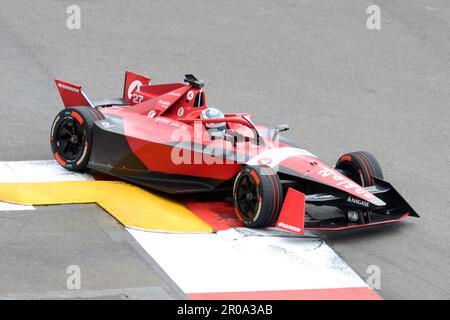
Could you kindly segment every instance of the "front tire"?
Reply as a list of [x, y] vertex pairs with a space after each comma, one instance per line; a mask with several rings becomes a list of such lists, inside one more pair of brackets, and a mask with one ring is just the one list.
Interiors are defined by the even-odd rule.
[[240, 173], [236, 177], [233, 190], [233, 199], [236, 213], [238, 217], [246, 227], [255, 228], [261, 228], [271, 226], [274, 224], [280, 213], [283, 200], [283, 193], [281, 183], [277, 174], [272, 168], [264, 166], [249, 166], [242, 169]]
[[76, 107], [72, 108], [67, 108], [61, 111], [56, 117], [53, 123], [50, 136], [51, 147], [54, 157], [60, 165], [68, 170], [82, 172], [86, 169], [89, 161], [91, 151], [92, 139], [92, 134], [95, 121], [105, 118], [100, 112], [90, 107]]
[[[342, 155], [337, 162], [335, 168], [341, 172], [349, 178], [363, 187], [373, 186], [375, 184], [374, 177], [377, 178], [383, 179], [383, 173], [380, 164], [372, 154], [368, 152], [361, 151], [359, 152], [353, 152]], [[370, 217], [371, 211], [367, 210], [352, 209], [350, 210], [344, 208], [347, 220], [351, 223], [363, 224], [371, 221]]]
[[373, 177], [383, 179], [383, 173], [381, 167], [379, 163], [376, 159], [371, 153], [363, 151], [353, 152], [342, 155], [337, 162], [335, 168], [339, 170], [352, 180], [364, 187], [373, 186], [375, 183]]

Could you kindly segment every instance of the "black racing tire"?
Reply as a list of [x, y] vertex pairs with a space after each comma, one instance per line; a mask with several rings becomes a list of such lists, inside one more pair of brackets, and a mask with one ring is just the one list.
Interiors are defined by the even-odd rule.
[[59, 164], [63, 167], [71, 171], [84, 172], [87, 168], [91, 151], [94, 122], [105, 118], [100, 111], [90, 107], [71, 107], [63, 110], [56, 116], [51, 129], [50, 138], [52, 153]]
[[352, 180], [364, 187], [373, 186], [375, 183], [373, 177], [383, 179], [383, 173], [380, 165], [376, 158], [372, 154], [368, 152], [362, 151], [357, 152], [353, 152], [342, 155], [337, 162], [335, 168], [339, 170], [348, 177]]
[[283, 192], [281, 183], [277, 174], [272, 168], [265, 166], [248, 166], [243, 168], [236, 177], [233, 189], [233, 200], [236, 214], [246, 227], [255, 228], [262, 228], [272, 226], [278, 218], [283, 202]]

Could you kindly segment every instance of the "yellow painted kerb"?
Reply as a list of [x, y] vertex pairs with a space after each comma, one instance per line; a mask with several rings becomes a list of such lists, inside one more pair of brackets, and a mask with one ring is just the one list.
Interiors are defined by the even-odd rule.
[[71, 181], [66, 182], [24, 183], [0, 183], [0, 201], [29, 205], [46, 205], [92, 203], [97, 203], [126, 227], [135, 227], [147, 230], [153, 230], [175, 232], [213, 232], [212, 228], [181, 204], [124, 182], [110, 181]]

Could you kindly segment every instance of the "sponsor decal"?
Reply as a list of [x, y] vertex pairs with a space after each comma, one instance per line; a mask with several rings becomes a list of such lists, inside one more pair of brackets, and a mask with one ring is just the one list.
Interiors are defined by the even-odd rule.
[[247, 163], [247, 165], [267, 165], [273, 168], [277, 167], [280, 163], [287, 159], [291, 157], [298, 156], [310, 156], [315, 157], [314, 155], [307, 151], [303, 149], [296, 148], [290, 147], [282, 147], [280, 148], [271, 148], [267, 150], [262, 152], [250, 159]]
[[156, 115], [156, 111], [155, 110], [151, 110], [148, 114], [149, 119], [150, 118], [154, 118]]
[[175, 120], [170, 120], [172, 119], [161, 117], [163, 118], [157, 118], [155, 119], [155, 123], [167, 124], [168, 125], [175, 127], [184, 131], [188, 130], [186, 125]]
[[194, 93], [192, 90], [188, 92], [187, 95], [187, 100], [189, 100], [189, 101], [193, 99], [194, 97]]
[[51, 133], [51, 140], [53, 141], [54, 134], [56, 125], [59, 121], [61, 117], [59, 114], [54, 121], [52, 126]]
[[168, 101], [162, 100], [158, 100], [156, 107], [157, 105], [157, 107], [168, 108], [172, 103]]
[[81, 163], [84, 159], [87, 153], [88, 147], [88, 143], [86, 142], [84, 146], [83, 154], [82, 155], [78, 161], [77, 160], [77, 165], [80, 165]]
[[327, 194], [314, 194], [316, 195], [311, 195], [307, 197], [310, 199], [331, 199], [335, 198], [335, 196]]
[[181, 93], [175, 92], [169, 92], [168, 94], [169, 96], [173, 96], [180, 97], [181, 95]]
[[181, 107], [179, 108], [177, 113], [178, 117], [180, 117], [184, 115], [184, 109], [185, 108]]
[[352, 222], [357, 222], [359, 219], [359, 213], [356, 211], [348, 211], [347, 215], [348, 219]]
[[357, 184], [338, 172], [330, 168], [323, 167], [316, 173], [324, 178], [331, 177], [335, 183], [336, 187], [341, 187], [347, 190], [353, 189], [355, 193], [356, 193], [368, 200], [375, 198], [375, 196], [362, 187]]
[[261, 165], [270, 165], [272, 161], [272, 159], [268, 158], [262, 158], [258, 160], [258, 164]]
[[128, 99], [131, 99], [134, 92], [140, 88], [143, 84], [140, 80], [134, 80], [129, 86], [127, 92]]
[[102, 121], [100, 124], [105, 128], [111, 128], [115, 126], [115, 125], [110, 123], [106, 121]]
[[62, 89], [68, 90], [73, 92], [80, 93], [80, 89], [78, 88], [63, 84], [64, 83], [58, 83], [58, 87]]
[[301, 232], [302, 229], [301, 228], [286, 224], [287, 223], [280, 222], [276, 225], [279, 227], [290, 230], [296, 232]]
[[156, 123], [169, 124], [173, 121], [172, 120], [168, 118], [162, 117], [159, 118], [155, 120]]
[[352, 203], [366, 207], [369, 207], [369, 203], [366, 201], [355, 198], [349, 196], [347, 199], [347, 201]]

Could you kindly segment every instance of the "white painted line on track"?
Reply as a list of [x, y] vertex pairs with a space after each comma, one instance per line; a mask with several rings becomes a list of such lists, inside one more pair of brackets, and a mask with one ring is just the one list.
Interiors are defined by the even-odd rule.
[[27, 205], [23, 205], [11, 203], [3, 202], [0, 201], [0, 211], [20, 211], [35, 210], [35, 207], [33, 206]]
[[95, 179], [91, 175], [78, 173], [69, 171], [63, 168], [54, 160], [50, 160], [46, 161], [18, 161], [0, 162], [0, 183], [39, 182], [47, 182], [70, 181], [91, 180]]

